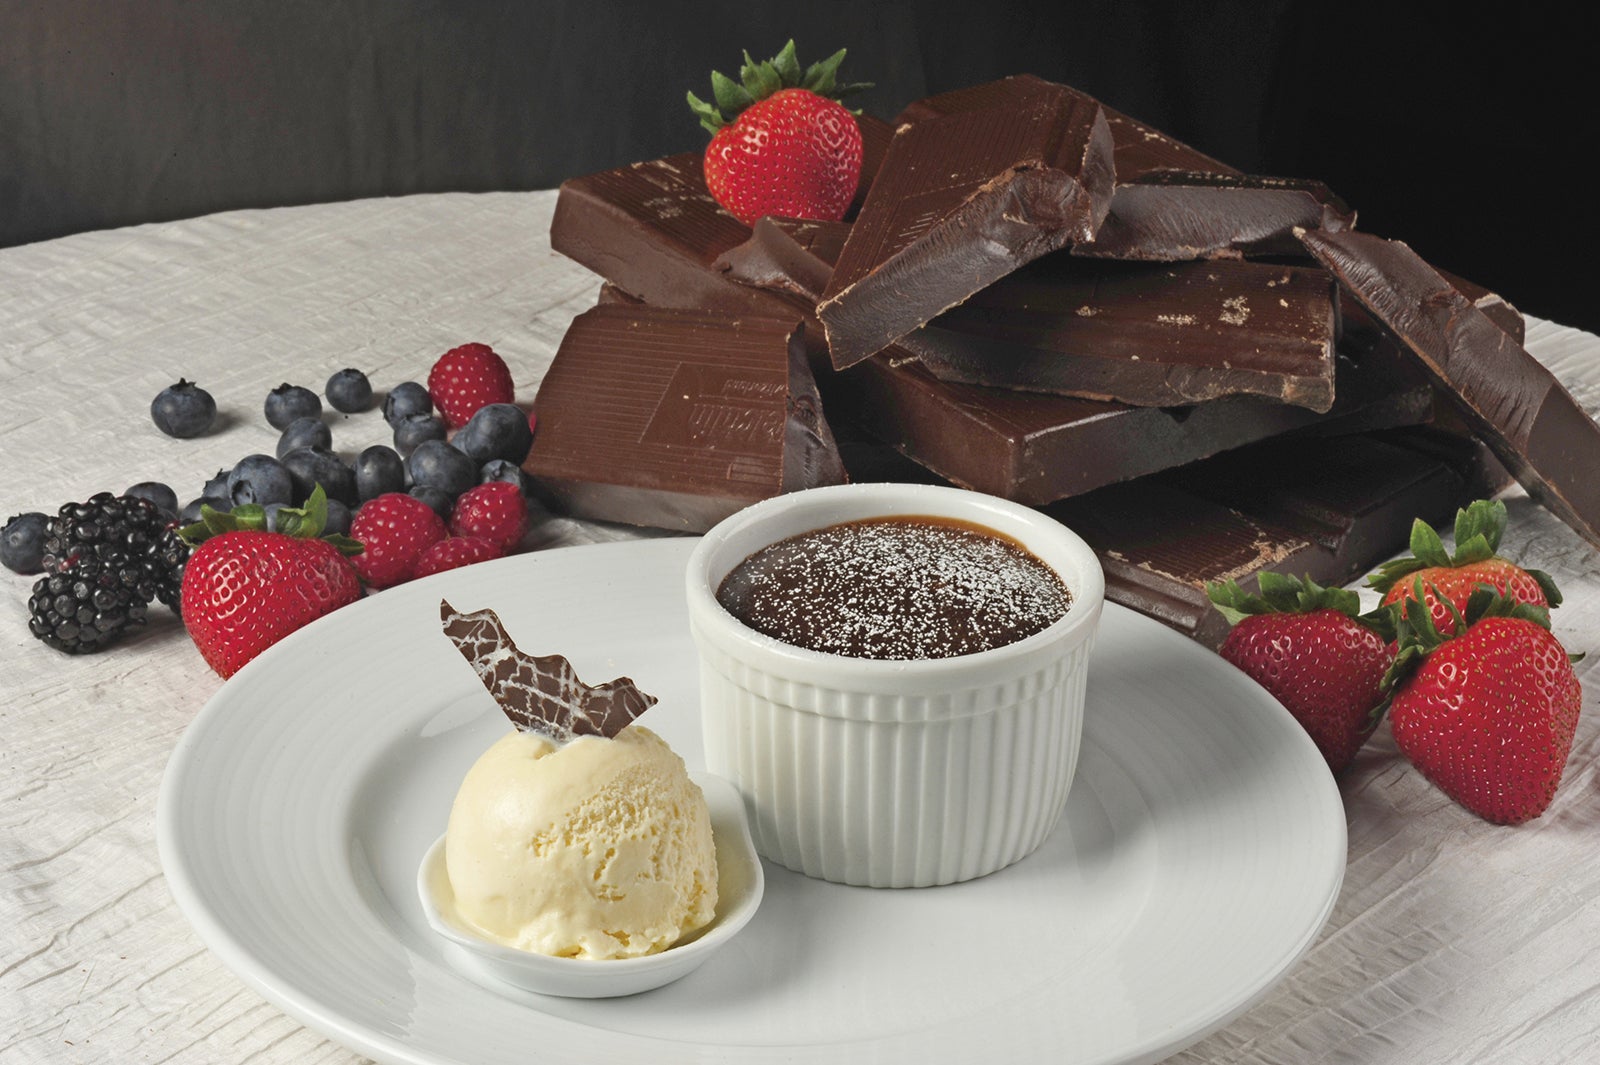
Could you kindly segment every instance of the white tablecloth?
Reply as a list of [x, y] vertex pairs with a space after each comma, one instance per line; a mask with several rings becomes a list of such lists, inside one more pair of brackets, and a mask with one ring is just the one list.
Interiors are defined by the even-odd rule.
[[[210, 474], [252, 451], [272, 453], [277, 437], [260, 413], [267, 390], [285, 380], [315, 388], [345, 365], [364, 369], [379, 389], [424, 376], [437, 354], [468, 339], [489, 342], [511, 362], [521, 400], [528, 402], [570, 319], [593, 302], [598, 280], [548, 249], [553, 193], [426, 196], [231, 214], [95, 234], [0, 251], [0, 500], [6, 516], [159, 479], [191, 498]], [[1489, 826], [1454, 805], [1405, 763], [1384, 727], [1342, 781], [1350, 829], [1349, 868], [1333, 918], [1311, 952], [1262, 1003], [1172, 1060], [1177, 1062], [1424, 1064], [1593, 1061], [1600, 1052], [1600, 697], [1600, 554], [1519, 493], [1505, 553], [1552, 571], [1567, 595], [1554, 629], [1572, 651], [1587, 650], [1583, 717], [1561, 792], [1545, 817], [1518, 829]], [[156, 798], [165, 761], [182, 730], [220, 684], [164, 608], [141, 635], [102, 655], [70, 659], [37, 642], [26, 632], [28, 579], [0, 571], [0, 1061], [346, 1062], [360, 1059], [288, 1018], [243, 985], [200, 944], [166, 892], [153, 835]], [[1600, 410], [1600, 337], [1533, 321], [1528, 345], [1593, 411]], [[190, 442], [164, 438], [148, 420], [149, 400], [183, 375], [215, 395], [226, 427]], [[587, 543], [636, 533], [552, 518], [537, 526], [537, 544]], [[389, 437], [380, 417], [370, 413], [334, 423], [335, 446], [347, 453]]]

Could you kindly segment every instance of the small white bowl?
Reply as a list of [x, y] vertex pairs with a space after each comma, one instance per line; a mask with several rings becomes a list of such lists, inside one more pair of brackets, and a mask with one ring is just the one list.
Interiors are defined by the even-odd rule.
[[517, 949], [482, 938], [455, 917], [454, 898], [445, 866], [443, 835], [429, 848], [419, 867], [417, 886], [424, 914], [433, 930], [446, 940], [446, 957], [457, 970], [483, 986], [502, 991], [510, 988], [569, 998], [601, 998], [631, 995], [672, 983], [698, 968], [751, 921], [764, 894], [764, 873], [752, 842], [743, 801], [730, 782], [710, 774], [692, 773], [691, 778], [701, 787], [709, 807], [718, 868], [718, 901], [714, 921], [661, 953], [634, 958], [604, 960], [551, 957]]
[[[1104, 578], [1097, 557], [1081, 538], [1043, 513], [999, 498], [954, 488], [897, 484], [856, 484], [800, 491], [760, 502], [724, 520], [705, 535], [687, 563], [686, 586], [691, 632], [698, 649], [707, 769], [733, 781], [750, 803], [756, 848], [763, 856], [807, 875], [841, 883], [875, 887], [932, 886], [984, 876], [1033, 852], [1053, 828], [1063, 808], [1079, 754], [1087, 663], [1103, 606]], [[1074, 598], [1066, 615], [1038, 634], [977, 654], [917, 661], [852, 658], [795, 647], [747, 627], [717, 603], [716, 591], [727, 574], [751, 553], [790, 536], [845, 521], [919, 515], [959, 519], [983, 525], [1020, 543], [1061, 577]]]

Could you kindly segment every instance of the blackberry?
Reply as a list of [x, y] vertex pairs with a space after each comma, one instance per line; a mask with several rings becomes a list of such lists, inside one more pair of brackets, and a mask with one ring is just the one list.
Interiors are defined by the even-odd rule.
[[86, 502], [65, 504], [46, 525], [43, 564], [47, 573], [69, 573], [91, 560], [101, 563], [101, 570], [114, 573], [119, 584], [146, 604], [155, 598], [176, 610], [179, 600], [183, 566], [188, 556], [188, 548], [178, 536], [169, 518], [147, 499], [99, 493]]
[[125, 559], [110, 562], [92, 556], [82, 557], [66, 571], [48, 574], [35, 582], [29, 601], [29, 629], [36, 637], [55, 648], [70, 654], [89, 653], [101, 650], [118, 640], [128, 628], [145, 624], [147, 604], [130, 585], [139, 583], [139, 566]]

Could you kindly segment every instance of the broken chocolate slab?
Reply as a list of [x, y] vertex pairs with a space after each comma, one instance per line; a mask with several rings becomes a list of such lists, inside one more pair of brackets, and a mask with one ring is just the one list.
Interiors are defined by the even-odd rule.
[[[1073, 245], [1074, 256], [1164, 262], [1256, 255], [1297, 255], [1301, 252], [1292, 232], [1295, 227], [1342, 230], [1354, 226], [1355, 213], [1320, 181], [1248, 175], [1107, 106], [1104, 110], [1113, 137], [1116, 183], [1109, 213], [1093, 240]], [[896, 122], [917, 122], [964, 111], [1013, 106], [1048, 82], [1030, 75], [1021, 75], [916, 101], [903, 111]], [[1093, 98], [1062, 86], [1088, 102]]]
[[816, 311], [826, 330], [831, 357], [838, 369], [854, 365], [1017, 267], [1070, 243], [1092, 240], [1109, 207], [1114, 176], [1110, 130], [1099, 104], [1063, 87], [1041, 82], [1037, 90], [997, 108], [952, 113], [898, 128]]
[[[1425, 421], [1431, 412], [1431, 392], [1419, 373], [1397, 363], [1393, 351], [1380, 349], [1372, 356], [1353, 349], [1336, 363], [1336, 408], [1326, 415], [1248, 396], [1177, 408], [1146, 408], [939, 381], [902, 350], [864, 362], [843, 373], [817, 372], [829, 418], [837, 424], [849, 420], [944, 480], [1034, 505], [1190, 461], [1293, 429], [1309, 432], [1350, 432]], [[672, 258], [672, 272], [662, 272], [656, 251], [673, 243], [666, 222], [681, 227], [692, 218], [657, 219], [655, 212], [682, 204], [689, 213], [716, 210], [695, 199], [653, 204], [635, 188], [626, 190], [627, 212], [604, 210], [590, 200], [573, 200], [569, 226], [586, 228], [583, 241], [556, 245], [633, 297], [658, 306], [695, 306], [693, 293], [708, 283], [724, 287], [716, 303], [767, 316], [809, 316], [846, 231], [842, 224], [763, 219], [747, 244], [749, 277], [765, 276], [767, 288], [735, 281], [731, 262], [703, 247]], [[625, 241], [642, 249], [636, 256], [589, 257], [584, 248]], [[623, 181], [643, 182], [634, 167], [615, 172]]]
[[1355, 213], [1322, 182], [1301, 179], [1202, 172], [1158, 171], [1117, 185], [1110, 214], [1093, 241], [1073, 246], [1074, 256], [1165, 262], [1193, 259], [1234, 258], [1245, 255], [1292, 255], [1300, 252], [1293, 231], [1297, 228], [1342, 231], [1354, 225]]
[[1416, 357], [1530, 494], [1595, 546], [1600, 541], [1600, 426], [1550, 373], [1473, 302], [1406, 245], [1369, 234], [1303, 232], [1303, 244]]
[[[1201, 171], [1220, 174], [1238, 174], [1235, 169], [1129, 116], [1102, 104], [1112, 136], [1117, 182], [1123, 183], [1157, 171]], [[1023, 74], [930, 96], [911, 103], [896, 118], [895, 125], [921, 121], [963, 111], [991, 109], [1015, 104], [1051, 84], [1033, 75]], [[1056, 86], [1087, 100], [1093, 100], [1088, 95], [1067, 86]]]
[[[1319, 269], [1229, 261], [1152, 265], [1081, 261], [1055, 252], [998, 281], [897, 343], [942, 380], [1114, 401], [1143, 406], [1175, 406], [1239, 394], [1260, 395], [1324, 412], [1334, 401], [1334, 348], [1339, 316], [1331, 277]], [[718, 257], [714, 266], [742, 283], [804, 298], [820, 292], [849, 231], [848, 224], [767, 217], [757, 222], [748, 240]]]
[[1084, 537], [1096, 551], [1105, 573], [1108, 599], [1148, 615], [1215, 649], [1230, 627], [1205, 596], [1205, 583], [1233, 579], [1253, 591], [1261, 572], [1310, 577], [1328, 586], [1349, 583], [1404, 547], [1414, 518], [1438, 524], [1473, 497], [1468, 471], [1425, 446], [1413, 446], [1407, 437], [1348, 436], [1333, 440], [1304, 438], [1258, 444], [1186, 468], [1112, 486], [1052, 505], [1046, 510]]
[[583, 313], [571, 324], [537, 393], [540, 427], [522, 468], [535, 479], [538, 492], [557, 510], [579, 517], [701, 533], [744, 506], [786, 492], [845, 481], [845, 474], [809, 368], [798, 314], [785, 319], [607, 304]]
[[640, 690], [630, 678], [622, 677], [596, 687], [582, 683], [569, 661], [561, 655], [530, 656], [518, 648], [494, 610], [462, 613], [441, 599], [440, 614], [442, 629], [517, 730], [537, 732], [559, 745], [586, 734], [611, 739], [659, 700]]
[[1326, 412], [1334, 401], [1334, 357], [1338, 310], [1331, 276], [1319, 269], [1236, 261], [1153, 264], [1087, 261], [1058, 253], [1035, 262], [978, 293], [900, 342], [937, 376], [945, 380], [1116, 401], [1141, 406], [1174, 406], [1245, 393]]

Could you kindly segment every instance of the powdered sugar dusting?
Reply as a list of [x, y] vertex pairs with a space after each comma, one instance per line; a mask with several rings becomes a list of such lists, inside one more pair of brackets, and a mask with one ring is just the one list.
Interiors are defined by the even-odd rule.
[[1015, 544], [972, 525], [934, 518], [902, 517], [839, 524], [781, 541], [746, 558], [723, 582], [716, 597], [725, 608], [753, 629], [800, 647], [852, 657], [891, 660], [935, 659], [975, 653], [1015, 642], [1044, 629], [1065, 614], [1072, 596], [1056, 572]]

